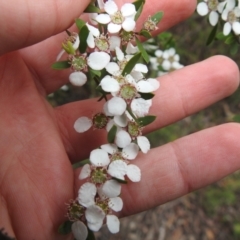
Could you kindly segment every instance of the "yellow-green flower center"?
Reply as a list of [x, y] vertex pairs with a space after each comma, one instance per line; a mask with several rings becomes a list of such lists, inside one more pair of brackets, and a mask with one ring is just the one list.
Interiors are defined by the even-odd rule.
[[119, 11], [117, 11], [113, 16], [112, 14], [111, 19], [114, 24], [122, 24], [124, 20], [124, 17], [123, 17], [121, 12]]
[[134, 139], [140, 135], [141, 135], [141, 128], [138, 123], [134, 122], [129, 122], [127, 129], [129, 134], [130, 134], [130, 136]]
[[104, 183], [107, 179], [107, 174], [105, 169], [103, 168], [97, 168], [93, 170], [91, 174], [91, 178], [92, 182], [96, 184], [100, 184]]
[[101, 51], [108, 51], [109, 49], [109, 45], [110, 47], [108, 39], [104, 36], [99, 36], [101, 37], [95, 38], [95, 43], [97, 48]]
[[101, 113], [97, 113], [93, 118], [93, 127], [97, 129], [101, 129], [105, 127], [106, 126], [108, 122], [108, 118], [105, 114]]
[[84, 212], [84, 207], [80, 205], [77, 201], [75, 201], [71, 202], [68, 206], [68, 211], [67, 215], [69, 219], [69, 220], [74, 221], [80, 220], [80, 219], [82, 216]]
[[84, 56], [80, 56], [74, 55], [76, 56], [71, 56], [69, 57], [70, 63], [73, 69], [73, 70], [78, 71], [85, 71], [87, 68], [87, 64], [86, 57]]
[[119, 93], [122, 98], [127, 101], [129, 101], [135, 98], [137, 94], [137, 90], [136, 89], [133, 85], [129, 84], [126, 84], [122, 85]]
[[208, 8], [212, 11], [216, 11], [219, 4], [218, 0], [209, 0], [208, 3]]

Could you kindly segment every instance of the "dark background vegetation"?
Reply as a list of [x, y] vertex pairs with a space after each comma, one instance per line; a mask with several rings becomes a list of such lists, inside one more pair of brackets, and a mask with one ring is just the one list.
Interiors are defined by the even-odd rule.
[[[116, 235], [110, 235], [105, 227], [96, 235], [98, 240], [122, 240], [126, 239], [131, 240], [213, 240], [233, 240], [240, 239], [240, 172], [236, 172], [230, 176], [208, 187], [159, 207], [137, 215], [127, 218], [121, 220], [121, 232]], [[205, 59], [211, 56], [219, 54], [229, 56], [239, 65], [240, 61], [239, 53], [232, 57], [229, 53], [229, 46], [220, 41], [215, 41], [208, 48], [205, 44], [211, 29], [206, 18], [199, 17], [196, 13], [190, 19], [169, 30], [175, 37], [177, 50], [181, 57], [181, 63], [185, 66]], [[210, 107], [176, 123], [148, 135], [150, 139], [153, 147], [159, 146], [191, 133], [216, 125], [232, 121], [232, 117], [236, 114], [240, 114], [240, 88], [231, 96], [224, 99]], [[58, 90], [49, 100], [53, 106], [61, 105], [67, 102], [93, 97], [96, 93], [91, 83], [83, 88], [75, 88], [70, 85], [68, 91]]]

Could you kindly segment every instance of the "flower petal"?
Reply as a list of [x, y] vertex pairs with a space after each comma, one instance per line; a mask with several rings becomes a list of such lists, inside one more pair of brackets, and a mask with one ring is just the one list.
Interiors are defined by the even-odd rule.
[[209, 21], [212, 26], [215, 26], [217, 23], [219, 18], [219, 14], [217, 12], [213, 11], [211, 11], [211, 13], [209, 15]]
[[118, 212], [122, 210], [123, 206], [123, 202], [121, 198], [120, 197], [116, 197], [114, 198], [110, 198], [108, 204], [109, 207], [116, 212]]
[[145, 137], [143, 136], [139, 136], [138, 135], [137, 140], [138, 145], [143, 153], [147, 153], [150, 149], [150, 144], [149, 140]]
[[122, 28], [127, 32], [130, 32], [134, 30], [136, 25], [136, 21], [135, 23], [134, 19], [130, 18], [126, 18], [122, 24]]
[[87, 23], [86, 24], [91, 34], [95, 37], [99, 37], [100, 36], [100, 32], [98, 28], [95, 27], [90, 25]]
[[87, 79], [86, 75], [84, 73], [80, 72], [74, 72], [70, 74], [69, 77], [69, 81], [70, 81], [72, 85], [77, 86], [82, 86], [86, 83]]
[[83, 222], [79, 221], [77, 221], [72, 224], [71, 228], [73, 235], [76, 240], [86, 240], [88, 235], [88, 230], [86, 226]]
[[154, 91], [154, 89], [152, 85], [147, 81], [143, 80], [141, 80], [137, 83], [138, 89], [138, 91], [142, 93], [149, 93]]
[[78, 192], [78, 202], [85, 207], [88, 207], [95, 204], [95, 196], [97, 192], [97, 188], [96, 187], [93, 183], [85, 182], [80, 188]]
[[117, 36], [112, 36], [109, 38], [110, 50], [110, 51], [114, 51], [116, 47], [120, 47], [121, 42], [121, 38]]
[[121, 8], [121, 12], [124, 18], [125, 17], [134, 17], [134, 16], [136, 13], [136, 9], [134, 4], [130, 3], [125, 3]]
[[88, 64], [92, 69], [97, 70], [101, 70], [106, 67], [109, 62], [110, 62], [110, 58], [109, 54], [108, 54], [104, 52], [94, 52], [90, 54], [87, 60]]
[[120, 87], [120, 86], [117, 80], [113, 78], [108, 75], [106, 76], [101, 80], [100, 85], [105, 92], [115, 92], [119, 91]]
[[93, 48], [95, 47], [95, 43], [93, 35], [90, 31], [87, 38], [87, 43], [88, 47]]
[[141, 179], [141, 170], [136, 165], [130, 164], [129, 166], [128, 164], [127, 174], [128, 178], [133, 182], [139, 182]]
[[124, 54], [120, 48], [118, 47], [115, 48], [117, 58], [119, 61], [123, 61], [124, 59]]
[[96, 16], [96, 21], [100, 23], [101, 24], [107, 24], [112, 21], [111, 20], [111, 19], [109, 15], [107, 14], [98, 14], [100, 15]]
[[147, 82], [148, 82], [152, 85], [153, 89], [153, 91], [156, 91], [160, 86], [160, 84], [158, 80], [153, 78], [149, 78], [148, 80], [147, 78]]
[[125, 148], [127, 146], [131, 143], [131, 138], [128, 132], [127, 132], [123, 130], [119, 130], [121, 131], [117, 132], [115, 140], [116, 145], [121, 148]]
[[91, 168], [89, 164], [85, 164], [82, 168], [79, 176], [80, 181], [82, 179], [84, 179], [90, 176], [91, 172]]
[[128, 120], [126, 115], [124, 114], [120, 116], [115, 116], [114, 118], [114, 122], [120, 127], [126, 127], [128, 123]]
[[208, 14], [209, 10], [207, 4], [204, 2], [200, 2], [197, 6], [197, 11], [199, 15], [204, 16]]
[[235, 33], [235, 34], [239, 35], [240, 33], [240, 23], [238, 22], [234, 22], [232, 26], [233, 30]]
[[107, 171], [109, 175], [118, 179], [124, 180], [125, 179], [124, 176], [126, 175], [127, 171], [127, 165], [124, 161], [120, 160], [116, 160], [112, 162], [111, 162], [109, 166]]
[[101, 145], [101, 148], [105, 151], [110, 154], [115, 154], [113, 153], [117, 152], [118, 149], [116, 145], [114, 144], [103, 144], [105, 145]]
[[107, 152], [101, 149], [96, 149], [92, 151], [91, 150], [90, 157], [90, 161], [93, 165], [98, 166], [107, 166], [110, 162], [109, 156], [108, 156]]
[[109, 180], [105, 182], [102, 187], [102, 191], [105, 196], [109, 198], [111, 198], [119, 196], [121, 192], [121, 184], [119, 183], [115, 180]]
[[134, 143], [131, 143], [128, 145], [124, 148], [123, 147], [122, 153], [123, 157], [128, 158], [126, 159], [131, 160], [135, 159], [139, 151], [139, 149], [138, 145]]
[[107, 226], [109, 230], [111, 233], [115, 233], [119, 232], [120, 226], [120, 222], [118, 218], [114, 215], [107, 215], [106, 220], [107, 220], [106, 224], [107, 222]]
[[87, 131], [92, 126], [92, 122], [91, 119], [90, 119], [86, 117], [81, 117], [77, 119], [74, 124], [74, 130], [75, 128], [76, 132], [81, 133]]
[[121, 30], [122, 26], [119, 24], [115, 24], [111, 22], [108, 24], [108, 29], [109, 33], [113, 34], [117, 33]]
[[147, 100], [140, 98], [136, 99], [132, 99], [134, 100], [131, 102], [131, 108], [134, 113], [139, 117], [143, 117], [148, 114], [150, 108], [152, 104], [152, 100]]
[[116, 75], [118, 73], [120, 69], [119, 65], [115, 62], [110, 62], [106, 67], [107, 72], [113, 75]]
[[132, 54], [136, 54], [134, 53], [138, 52], [138, 47], [133, 45], [131, 42], [128, 42], [126, 50], [126, 54], [129, 54], [127, 55]]
[[147, 73], [148, 71], [148, 69], [146, 65], [145, 64], [137, 63], [134, 68], [135, 71], [138, 71], [142, 73]]
[[224, 24], [223, 33], [225, 36], [229, 35], [229, 34], [231, 31], [232, 27], [230, 23], [228, 22], [227, 22]]
[[104, 10], [110, 15], [114, 15], [118, 10], [118, 6], [116, 4], [113, 0], [110, 0], [106, 2], [104, 6]]
[[117, 116], [121, 115], [125, 112], [127, 105], [126, 103], [122, 98], [118, 97], [113, 97], [113, 98], [109, 100], [107, 105], [109, 113], [115, 116]]
[[88, 207], [85, 213], [86, 218], [89, 229], [91, 229], [93, 231], [100, 231], [98, 230], [102, 227], [104, 218], [105, 218], [105, 214], [103, 210], [98, 206], [94, 205], [93, 205], [89, 207]]

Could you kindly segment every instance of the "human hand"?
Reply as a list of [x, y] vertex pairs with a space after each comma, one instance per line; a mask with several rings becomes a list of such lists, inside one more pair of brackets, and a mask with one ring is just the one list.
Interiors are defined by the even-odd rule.
[[[74, 187], [79, 182], [78, 177], [79, 170], [73, 172], [71, 164], [87, 157], [92, 149], [105, 142], [106, 136], [100, 131], [96, 131], [93, 136], [90, 131], [79, 135], [73, 128], [74, 121], [80, 116], [87, 116], [101, 109], [102, 102], [97, 104], [95, 100], [88, 100], [72, 103], [53, 109], [45, 99], [46, 95], [56, 90], [68, 81], [68, 71], [57, 72], [50, 68], [60, 50], [59, 45], [63, 38], [63, 34], [51, 36], [63, 31], [69, 27], [75, 18], [79, 16], [89, 1], [44, 1], [38, 2], [21, 0], [18, 4], [19, 8], [12, 9], [13, 1], [8, 1], [1, 3], [2, 11], [0, 18], [1, 27], [0, 34], [1, 41], [0, 54], [0, 110], [1, 114], [0, 125], [1, 132], [0, 145], [1, 166], [0, 171], [0, 228], [4, 227], [9, 235], [18, 239], [68, 239], [57, 234], [57, 228], [64, 220], [64, 216], [66, 211], [64, 203], [75, 198]], [[240, 153], [237, 138], [240, 128], [238, 124], [227, 124], [199, 132], [152, 150], [146, 156], [142, 155], [135, 162], [142, 170], [142, 182], [127, 185], [122, 188], [124, 205], [122, 216], [129, 215], [158, 205], [211, 183], [238, 169], [240, 165], [239, 157]], [[146, 132], [168, 125], [196, 112], [229, 95], [239, 86], [239, 75], [237, 66], [230, 60], [224, 57], [214, 57], [207, 60], [161, 77], [161, 86], [155, 98], [155, 103], [151, 110], [158, 117], [152, 126], [146, 128]], [[166, 29], [189, 16], [195, 8], [196, 2], [191, 0], [173, 1], [149, 1], [146, 5], [143, 20], [157, 9], [164, 11], [165, 15], [160, 24], [159, 32]]]

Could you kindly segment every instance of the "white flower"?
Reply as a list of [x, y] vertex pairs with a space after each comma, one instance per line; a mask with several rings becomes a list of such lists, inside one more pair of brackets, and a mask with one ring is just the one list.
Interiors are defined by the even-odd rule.
[[112, 0], [108, 0], [104, 5], [104, 9], [106, 12], [106, 14], [99, 14], [96, 18], [97, 21], [102, 24], [108, 24], [108, 29], [109, 33], [118, 33], [122, 28], [126, 31], [129, 32], [134, 30], [136, 23], [134, 20], [134, 17], [136, 13], [136, 10], [134, 5], [130, 3], [126, 3], [122, 6], [120, 12], [115, 2]]
[[93, 231], [97, 231], [101, 228], [103, 224], [103, 220], [106, 218], [107, 225], [110, 232], [113, 233], [117, 233], [119, 230], [120, 223], [118, 218], [115, 215], [111, 214], [111, 209], [117, 212], [122, 210], [123, 204], [122, 199], [119, 197], [109, 198], [109, 199], [104, 196], [102, 197], [101, 193], [100, 192], [101, 199], [97, 201], [105, 203], [105, 208], [108, 207], [108, 209], [104, 209], [105, 211], [100, 207], [97, 205], [93, 205], [87, 208], [86, 212], [85, 213], [86, 218], [88, 227]]
[[215, 26], [217, 23], [219, 19], [218, 8], [219, 3], [218, 0], [205, 0], [205, 2], [200, 2], [197, 6], [197, 11], [199, 15], [204, 16], [210, 13], [209, 16], [209, 21], [212, 26]]
[[240, 14], [240, 8], [238, 7], [236, 7], [232, 10], [228, 10], [230, 11], [224, 10], [224, 11], [222, 15], [223, 20], [224, 20], [227, 22], [224, 24], [223, 33], [226, 36], [233, 30], [235, 34], [239, 35], [240, 33], [240, 24], [239, 20]]

